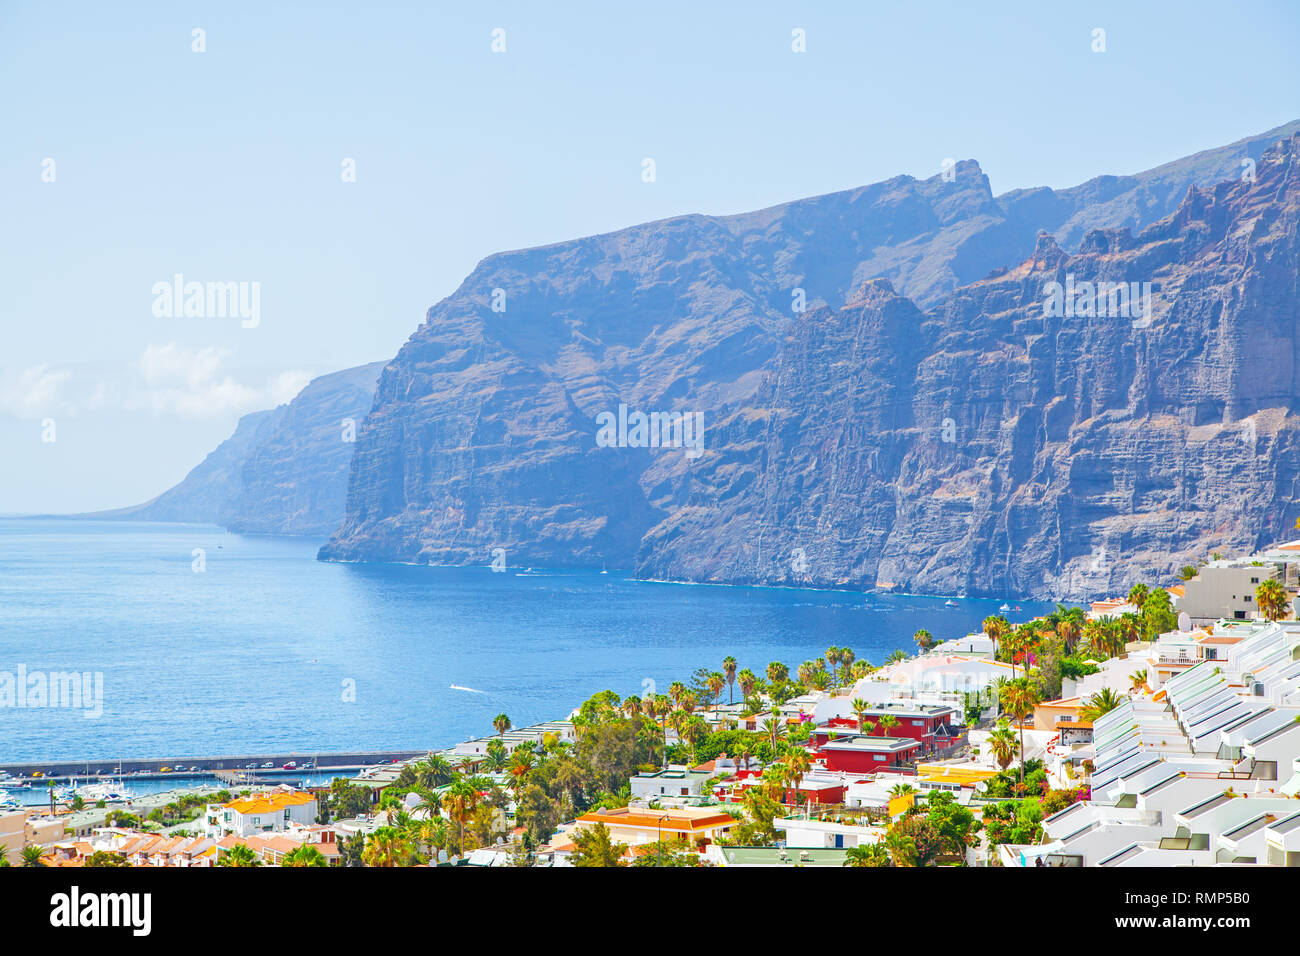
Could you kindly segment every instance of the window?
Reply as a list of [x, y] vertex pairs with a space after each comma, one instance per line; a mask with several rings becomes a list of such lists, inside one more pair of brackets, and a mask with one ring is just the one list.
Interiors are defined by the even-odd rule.
[[1251, 775], [1252, 779], [1273, 780], [1277, 779], [1277, 761], [1256, 761], [1253, 766]]
[[883, 761], [886, 759], [885, 755], [879, 754], [875, 754], [872, 758], [876, 761]]
[[912, 726], [921, 727], [927, 726], [925, 720], [919, 720], [915, 719], [911, 722]]

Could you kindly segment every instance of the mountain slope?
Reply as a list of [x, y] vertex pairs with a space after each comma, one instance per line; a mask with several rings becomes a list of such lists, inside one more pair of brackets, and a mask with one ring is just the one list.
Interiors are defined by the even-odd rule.
[[198, 465], [180, 483], [144, 505], [101, 513], [91, 517], [218, 524], [237, 532], [326, 535], [342, 520], [353, 442], [344, 422], [351, 420], [358, 431], [372, 402], [375, 384], [384, 363], [380, 362], [321, 376], [311, 381], [291, 402], [271, 410], [255, 412], [241, 418], [234, 433]]
[[[646, 536], [636, 570], [649, 577], [900, 587], [917, 591], [1083, 597], [1112, 591], [1150, 574], [1167, 575], [1217, 549], [1253, 549], [1283, 536], [1300, 511], [1294, 500], [1300, 468], [1300, 385], [1295, 376], [1300, 347], [1300, 242], [1300, 138], [1261, 158], [1256, 185], [1233, 180], [1206, 191], [1191, 189], [1173, 214], [1134, 237], [1126, 230], [1093, 231], [1071, 257], [1043, 234], [1033, 255], [1013, 270], [963, 288], [928, 316], [882, 281], [869, 283], [845, 310], [820, 310], [789, 329], [780, 364], [753, 402], [717, 424], [715, 449], [692, 475], [684, 507]], [[1074, 281], [1152, 281], [1150, 325], [1130, 315], [1047, 315], [1044, 289]]]
[[[1077, 272], [1101, 268], [1153, 278], [1156, 268], [1183, 269], [1158, 278], [1189, 297], [1208, 261], [1177, 259], [1213, 228], [1179, 198], [1197, 178], [1217, 174], [1258, 145], [1258, 137], [1132, 177], [1097, 180], [1068, 191], [1032, 190], [995, 199], [975, 163], [959, 163], [955, 181], [901, 179], [736, 217], [685, 217], [484, 260], [454, 295], [438, 304], [383, 374], [353, 461], [346, 519], [321, 555], [325, 559], [484, 563], [497, 546], [522, 563], [633, 566], [644, 576], [709, 581], [775, 581], [1044, 594], [1077, 569], [1079, 545], [1097, 546], [1091, 514], [1068, 514], [1035, 497], [1040, 489], [1070, 488], [1069, 462], [1105, 461], [1105, 450], [1066, 442], [1072, 428], [1087, 427], [1094, 442], [1113, 440], [1104, 414], [1191, 415], [1199, 427], [1244, 407], [1218, 367], [1184, 361], [1202, 379], [1169, 383], [1190, 392], [1150, 401], [1151, 341], [1170, 332], [1129, 339], [1076, 329], [1032, 328], [1048, 266], [1068, 256], [1038, 229], [1075, 233], [1110, 214], [1146, 225], [1169, 207], [1177, 214], [1137, 239], [1086, 231], [1078, 240]], [[705, 416], [706, 453], [694, 461], [680, 449], [597, 447], [595, 417], [622, 405], [639, 411], [695, 411]], [[1120, 575], [1144, 554], [1197, 537], [1144, 531], [1131, 521], [1105, 540], [1130, 557], [1085, 558]], [[1239, 217], [1239, 205], [1290, 187], [1261, 168], [1256, 185], [1235, 176], [1212, 206], [1220, 219]], [[1079, 375], [1105, 368], [1110, 405], [1080, 419]], [[918, 446], [917, 435], [949, 416], [965, 430], [962, 450]], [[1214, 294], [1232, 297], [1265, 273], [1218, 274]], [[1081, 523], [1080, 540], [1067, 540], [1042, 522], [1068, 519]], [[794, 548], [802, 548], [813, 568], [797, 575], [789, 567]], [[793, 290], [805, 289], [811, 312], [791, 312]], [[1190, 399], [1214, 375], [1221, 380], [1214, 398]], [[795, 543], [819, 529], [839, 545]], [[1220, 349], [1214, 361], [1231, 364], [1244, 354]], [[1130, 509], [1140, 513], [1151, 501], [1129, 493]], [[1030, 563], [1011, 554], [1027, 547], [1041, 555]], [[504, 291], [505, 312], [493, 311], [494, 290]], [[1204, 494], [1232, 496], [1221, 479]], [[1284, 290], [1289, 272], [1268, 276]]]

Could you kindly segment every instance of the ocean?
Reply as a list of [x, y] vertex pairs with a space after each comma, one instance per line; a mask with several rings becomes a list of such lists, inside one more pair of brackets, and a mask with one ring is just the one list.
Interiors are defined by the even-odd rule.
[[[516, 726], [562, 717], [596, 691], [661, 692], [702, 665], [718, 671], [726, 654], [760, 674], [773, 659], [797, 666], [835, 644], [878, 664], [895, 649], [914, 651], [911, 634], [923, 627], [942, 640], [975, 631], [1002, 601], [965, 599], [948, 608], [943, 598], [795, 589], [703, 586], [641, 582], [617, 572], [329, 564], [314, 559], [322, 540], [232, 534], [213, 526], [51, 519], [0, 519], [0, 674], [71, 672], [102, 675], [102, 710], [0, 705], [0, 761], [194, 757], [281, 752], [440, 748], [493, 732], [492, 717], [504, 711]], [[1020, 621], [1050, 609], [1043, 603], [1012, 601], [1022, 609], [1008, 617]]]

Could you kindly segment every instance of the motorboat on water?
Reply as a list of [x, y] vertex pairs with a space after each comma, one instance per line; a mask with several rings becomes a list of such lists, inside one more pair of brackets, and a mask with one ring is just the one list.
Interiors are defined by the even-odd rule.
[[951, 599], [949, 599], [944, 602], [944, 606], [953, 607], [958, 606], [957, 602]]
[[120, 802], [129, 800], [130, 796], [121, 786], [108, 782], [90, 784], [80, 788], [75, 792], [85, 801], [89, 803], [96, 803], [100, 801], [111, 802]]
[[1013, 609], [1008, 604], [1004, 602], [999, 608], [999, 612], [1008, 612]]

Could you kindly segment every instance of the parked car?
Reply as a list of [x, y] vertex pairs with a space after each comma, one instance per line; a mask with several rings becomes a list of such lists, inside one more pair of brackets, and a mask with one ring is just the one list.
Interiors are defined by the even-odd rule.
[[273, 769], [274, 765], [273, 762], [267, 761], [261, 765], [261, 769]]

